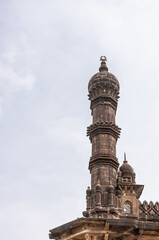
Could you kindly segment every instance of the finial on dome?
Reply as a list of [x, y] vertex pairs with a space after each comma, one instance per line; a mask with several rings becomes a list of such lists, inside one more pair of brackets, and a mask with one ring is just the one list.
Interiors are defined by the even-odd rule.
[[106, 62], [107, 60], [105, 56], [102, 56], [100, 57], [101, 65], [99, 69], [100, 73], [102, 71], [108, 71], [108, 69], [106, 65]]
[[127, 163], [126, 157], [126, 153], [124, 153], [124, 163]]

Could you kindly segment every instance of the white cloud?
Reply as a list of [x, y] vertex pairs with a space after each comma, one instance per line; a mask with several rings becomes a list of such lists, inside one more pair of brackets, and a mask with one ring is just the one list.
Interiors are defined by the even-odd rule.
[[11, 67], [5, 66], [4, 65], [0, 63], [0, 79], [1, 91], [5, 92], [5, 90], [7, 95], [8, 95], [14, 92], [18, 91], [22, 89], [27, 90], [31, 90], [33, 87], [35, 83], [35, 77], [33, 74], [27, 73], [25, 75], [21, 75], [17, 72], [12, 69]]
[[[2, 114], [3, 110], [3, 103], [8, 102], [10, 102], [14, 97], [16, 93], [22, 90], [28, 91], [33, 89], [35, 82], [35, 76], [31, 73], [27, 73], [21, 74], [13, 69], [12, 67], [0, 63], [0, 115]], [[11, 54], [10, 56], [13, 60], [14, 57], [15, 56]]]
[[30, 49], [30, 47], [28, 43], [27, 38], [25, 34], [19, 34], [18, 42], [16, 43], [11, 43], [7, 41], [5, 47], [2, 51], [0, 62], [0, 112], [2, 115], [3, 107], [3, 103], [10, 102], [12, 98], [13, 99], [16, 94], [17, 93], [23, 90], [28, 91], [33, 89], [35, 82], [35, 76], [29, 68], [27, 63], [26, 62], [27, 57], [31, 58], [34, 53]]
[[81, 119], [70, 117], [72, 118], [67, 117], [63, 117], [65, 118], [58, 119], [51, 122], [49, 130], [49, 135], [53, 140], [57, 142], [58, 141], [61, 143], [69, 145], [73, 145], [71, 144], [78, 146], [78, 143], [83, 143], [83, 145], [86, 138], [85, 135], [81, 135], [82, 129], [85, 129], [84, 123]]
[[17, 52], [17, 50], [12, 46], [8, 46], [7, 52], [6, 50], [2, 55], [2, 58], [9, 63], [13, 64], [15, 62], [16, 58], [16, 56], [20, 54], [21, 53]]

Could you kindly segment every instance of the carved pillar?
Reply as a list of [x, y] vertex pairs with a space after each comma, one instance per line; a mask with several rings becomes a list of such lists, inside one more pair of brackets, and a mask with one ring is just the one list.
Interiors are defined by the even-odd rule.
[[117, 207], [120, 212], [121, 210], [121, 191], [119, 190], [117, 190]]
[[91, 191], [89, 186], [86, 192], [87, 208], [88, 211], [91, 207]]
[[113, 206], [114, 204], [114, 187], [111, 185], [110, 184], [109, 191], [109, 200], [110, 206]]
[[96, 186], [96, 204], [97, 206], [101, 206], [101, 187], [99, 179], [98, 182]]

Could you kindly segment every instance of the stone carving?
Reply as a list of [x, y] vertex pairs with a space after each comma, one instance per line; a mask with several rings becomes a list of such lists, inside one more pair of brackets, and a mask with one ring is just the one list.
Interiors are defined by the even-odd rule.
[[139, 210], [140, 208], [140, 214], [142, 218], [144, 213], [145, 217], [147, 215], [150, 219], [151, 215], [157, 215], [154, 217], [158, 218], [159, 221], [159, 203], [158, 201], [154, 203], [151, 201], [149, 203], [146, 201], [145, 200], [142, 204], [140, 201]]

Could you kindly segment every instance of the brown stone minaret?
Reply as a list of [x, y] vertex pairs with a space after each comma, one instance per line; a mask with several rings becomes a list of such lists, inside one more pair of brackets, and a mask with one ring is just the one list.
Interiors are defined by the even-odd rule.
[[86, 194], [87, 204], [86, 211], [83, 212], [84, 217], [76, 219], [72, 221], [50, 230], [49, 239], [62, 240], [135, 240], [139, 239], [144, 240], [159, 240], [159, 202], [154, 203], [145, 201], [142, 204], [139, 200], [141, 194], [144, 186], [136, 184], [135, 179], [135, 173], [132, 167], [129, 165], [125, 153], [123, 163], [118, 170], [118, 161], [116, 157], [116, 144], [120, 134], [120, 127], [119, 129], [115, 122], [115, 118], [117, 109], [117, 103], [119, 96], [119, 84], [117, 79], [113, 74], [109, 73], [106, 64], [106, 58], [101, 56], [101, 65], [98, 72], [91, 79], [88, 86], [89, 94], [89, 98], [91, 102], [91, 108], [93, 119], [92, 124], [88, 128], [88, 135], [92, 144], [92, 155], [90, 159], [89, 166], [91, 177], [91, 187], [88, 187]]
[[106, 64], [106, 57], [100, 57], [101, 63], [99, 70], [99, 72], [94, 75], [89, 82], [88, 87], [89, 95], [89, 99], [91, 102], [91, 109], [93, 118], [92, 123], [88, 128], [87, 133], [89, 137], [92, 144], [92, 155], [90, 159], [89, 166], [90, 171], [91, 175], [91, 190], [89, 187], [87, 190], [87, 211], [83, 213], [85, 217], [86, 216], [96, 216], [102, 217], [116, 207], [116, 203], [115, 199], [117, 182], [116, 178], [118, 166], [119, 166], [118, 161], [116, 157], [116, 144], [120, 134], [120, 128], [116, 125], [115, 120], [116, 113], [117, 109], [117, 104], [119, 96], [119, 83], [117, 79], [113, 74], [109, 73]]

